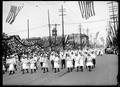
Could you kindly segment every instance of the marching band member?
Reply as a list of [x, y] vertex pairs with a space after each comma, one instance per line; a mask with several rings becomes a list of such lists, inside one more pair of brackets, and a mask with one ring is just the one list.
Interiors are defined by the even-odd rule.
[[58, 73], [60, 70], [60, 59], [57, 53], [55, 56], [54, 62], [55, 74], [58, 68]]

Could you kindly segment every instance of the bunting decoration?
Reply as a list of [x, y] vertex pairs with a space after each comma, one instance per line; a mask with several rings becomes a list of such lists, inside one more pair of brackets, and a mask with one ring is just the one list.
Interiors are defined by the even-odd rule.
[[87, 19], [86, 20], [90, 18], [88, 17], [95, 16], [94, 6], [94, 2], [92, 1], [78, 1], [79, 6], [82, 17], [83, 18]]
[[12, 24], [14, 21], [19, 12], [23, 7], [24, 6], [17, 6], [19, 7], [15, 6], [12, 5], [9, 12], [7, 17], [6, 20], [7, 23]]

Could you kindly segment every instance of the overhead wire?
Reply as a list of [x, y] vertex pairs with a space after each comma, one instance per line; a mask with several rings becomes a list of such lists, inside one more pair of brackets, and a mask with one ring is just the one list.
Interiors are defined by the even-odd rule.
[[[75, 24], [86, 23], [90, 23], [97, 22], [106, 21], [110, 19], [103, 19], [101, 20], [89, 21], [85, 22], [75, 23], [64, 23], [67, 25]], [[35, 30], [39, 28], [49, 26], [47, 24], [45, 25], [39, 26], [31, 28], [29, 29], [32, 30], [34, 29]], [[27, 29], [25, 30], [23, 30], [15, 32], [7, 33], [8, 34], [14, 33], [23, 32], [27, 31]]]

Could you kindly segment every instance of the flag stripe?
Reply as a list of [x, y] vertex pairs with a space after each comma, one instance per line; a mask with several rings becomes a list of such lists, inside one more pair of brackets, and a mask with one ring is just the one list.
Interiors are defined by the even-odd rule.
[[87, 12], [86, 5], [86, 1], [83, 1], [84, 10], [85, 14], [85, 18], [87, 19]]
[[82, 5], [80, 1], [78, 1], [79, 6], [82, 17], [83, 18], [84, 18], [83, 13], [82, 6], [80, 5]]
[[93, 17], [95, 15], [94, 6], [94, 2], [92, 0], [91, 5], [92, 3], [92, 7]]
[[19, 12], [23, 7], [24, 6], [18, 6], [20, 7], [15, 6], [11, 6], [11, 8], [8, 15], [6, 19], [6, 22], [12, 24], [14, 21]]
[[14, 5], [13, 8], [11, 11], [11, 16], [9, 20], [8, 21], [9, 24], [13, 19], [15, 15], [16, 7]]
[[11, 25], [15, 19], [16, 15], [15, 17], [16, 13], [17, 7], [15, 6], [13, 14], [13, 18], [10, 23]]
[[82, 10], [83, 14], [82, 12], [83, 16], [84, 19], [85, 17], [85, 12], [83, 4], [83, 1], [80, 1]]
[[13, 6], [11, 6], [10, 10], [6, 19], [6, 23], [10, 17], [11, 13], [13, 9]]
[[90, 17], [93, 16], [95, 16], [94, 5], [93, 1], [78, 1], [79, 6], [82, 16], [82, 18], [85, 18], [86, 20]]

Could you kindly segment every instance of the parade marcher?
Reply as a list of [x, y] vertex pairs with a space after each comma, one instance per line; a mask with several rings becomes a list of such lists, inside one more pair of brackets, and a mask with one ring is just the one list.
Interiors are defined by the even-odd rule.
[[78, 72], [79, 70], [80, 62], [79, 64], [80, 56], [79, 58], [78, 53], [76, 53], [75, 56], [75, 67], [77, 70]]
[[84, 57], [82, 53], [81, 52], [80, 59], [80, 68], [82, 72], [84, 68]]
[[67, 65], [68, 72], [72, 71], [70, 72], [72, 72], [73, 66], [72, 60], [74, 60], [69, 56], [71, 55], [67, 53], [66, 55]]
[[28, 74], [29, 72], [29, 59], [28, 61], [26, 54], [24, 57], [23, 55], [22, 64], [22, 70], [24, 75], [24, 71], [26, 70]]
[[55, 72], [56, 73], [58, 69], [58, 73], [60, 70], [60, 59], [58, 55], [59, 54], [55, 54], [54, 62], [54, 66]]
[[9, 63], [10, 63], [9, 65], [8, 72], [9, 70], [9, 75], [16, 73], [15, 72], [14, 62], [13, 55], [12, 55], [10, 60]]
[[52, 71], [54, 68], [54, 63], [55, 55], [52, 53], [51, 52], [50, 59], [52, 67]]
[[60, 55], [61, 61], [61, 69], [65, 68], [66, 64], [65, 63], [65, 52], [64, 55], [61, 51]]
[[17, 71], [17, 55], [14, 55], [13, 58], [15, 70]]
[[36, 62], [33, 58], [32, 56], [30, 59], [30, 65], [31, 73], [36, 72], [36, 68], [35, 63]]
[[2, 64], [2, 70], [4, 75], [6, 68], [5, 70], [5, 66], [6, 65]]
[[73, 62], [73, 70], [75, 67], [75, 55], [72, 51], [71, 54], [71, 58], [73, 59], [72, 64]]
[[88, 54], [88, 57], [86, 65], [88, 70], [91, 71], [93, 66], [93, 64], [92, 59], [90, 54]]
[[33, 59], [35, 63], [36, 69], [37, 70], [38, 70], [37, 63], [38, 58], [36, 54], [34, 54]]
[[91, 54], [93, 64], [93, 68], [95, 68], [96, 62], [96, 58], [95, 60], [96, 56], [94, 52], [95, 51], [92, 51]]
[[41, 53], [39, 61], [41, 66], [41, 71], [43, 68], [44, 57], [43, 53], [42, 55]]
[[[85, 52], [84, 53], [85, 65], [87, 64], [88, 54], [89, 53]], [[86, 67], [87, 69], [87, 66]]]
[[44, 54], [44, 58], [43, 65], [43, 73], [45, 73], [47, 69], [47, 73], [48, 71], [48, 67], [49, 67], [48, 63], [48, 59], [47, 54]]

